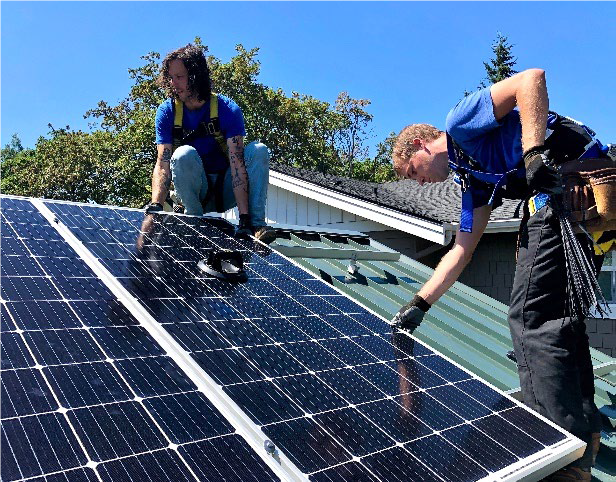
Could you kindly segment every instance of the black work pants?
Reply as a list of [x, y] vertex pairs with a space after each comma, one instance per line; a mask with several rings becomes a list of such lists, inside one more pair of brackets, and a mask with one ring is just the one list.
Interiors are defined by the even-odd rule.
[[[584, 321], [571, 317], [567, 305], [567, 275], [559, 219], [548, 204], [532, 216], [522, 225], [520, 232], [519, 251], [509, 313], [509, 323], [517, 359], [523, 403], [587, 443], [585, 454], [572, 465], [588, 469], [592, 465], [591, 434], [600, 430], [599, 414], [594, 401], [594, 384], [588, 337], [586, 333]], [[590, 244], [583, 242], [584, 247], [588, 249], [588, 256], [592, 256]]]

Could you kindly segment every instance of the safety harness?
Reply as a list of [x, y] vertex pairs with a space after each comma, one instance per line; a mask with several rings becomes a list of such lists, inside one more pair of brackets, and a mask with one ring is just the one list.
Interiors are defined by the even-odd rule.
[[[473, 201], [471, 187], [472, 179], [495, 185], [488, 204], [492, 205], [498, 189], [505, 186], [507, 179], [515, 176], [522, 177], [525, 171], [525, 167], [514, 168], [503, 173], [491, 173], [483, 171], [478, 163], [462, 150], [455, 142], [451, 136], [446, 133], [449, 162], [449, 166], [455, 173], [454, 181], [461, 186], [462, 194], [462, 203], [460, 219], [460, 232], [472, 232], [473, 218]], [[566, 118], [584, 129], [592, 140], [585, 148], [583, 153], [578, 159], [597, 157], [608, 153], [609, 146], [603, 146], [596, 137], [595, 132], [579, 122], [572, 119]], [[536, 195], [530, 199], [529, 206], [533, 208], [533, 214], [547, 203], [548, 196]], [[547, 122], [546, 139], [552, 134], [554, 125], [558, 119], [559, 115], [550, 111]]]
[[[209, 115], [199, 123], [198, 127], [191, 131], [186, 131], [183, 127], [183, 102], [178, 99], [173, 99], [174, 123], [172, 133], [173, 142], [172, 145], [174, 151], [182, 145], [187, 144], [195, 139], [209, 136], [214, 137], [222, 153], [228, 158], [228, 148], [223, 134], [220, 128], [220, 123], [218, 115], [218, 97], [216, 93], [211, 93], [209, 101]], [[228, 163], [224, 168], [219, 171], [212, 173], [206, 173], [208, 188], [206, 197], [202, 202], [204, 209], [213, 197], [217, 212], [224, 212], [223, 197], [223, 186], [226, 172], [229, 166]]]

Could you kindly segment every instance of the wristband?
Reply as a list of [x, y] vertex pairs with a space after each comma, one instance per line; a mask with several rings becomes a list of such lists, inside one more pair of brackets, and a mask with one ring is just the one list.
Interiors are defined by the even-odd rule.
[[424, 300], [421, 296], [417, 295], [415, 295], [415, 296], [411, 302], [411, 305], [416, 306], [422, 311], [425, 313], [426, 312], [430, 309], [431, 305]]

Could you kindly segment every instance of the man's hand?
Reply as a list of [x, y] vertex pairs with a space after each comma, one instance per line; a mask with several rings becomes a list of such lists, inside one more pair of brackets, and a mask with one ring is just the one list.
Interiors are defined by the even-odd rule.
[[421, 323], [426, 312], [429, 310], [430, 306], [421, 296], [417, 295], [411, 301], [402, 307], [392, 320], [392, 325], [399, 329], [404, 329], [408, 330], [412, 333]]
[[526, 177], [528, 186], [531, 190], [548, 194], [562, 194], [563, 190], [562, 182], [562, 178], [550, 156], [549, 150], [546, 149], [544, 145], [533, 147], [526, 152], [523, 157], [526, 170]]
[[235, 233], [235, 239], [241, 239], [248, 240], [253, 235], [253, 231], [251, 222], [249, 214], [240, 214], [238, 226]]

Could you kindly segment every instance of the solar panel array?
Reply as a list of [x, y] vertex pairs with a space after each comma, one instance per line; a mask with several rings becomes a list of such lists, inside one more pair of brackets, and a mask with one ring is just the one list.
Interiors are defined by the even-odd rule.
[[5, 481], [45, 476], [45, 480], [159, 480], [162, 474], [169, 480], [276, 480], [275, 476], [211, 403], [161, 350], [157, 343], [93, 273], [29, 201], [2, 198], [1, 238], [2, 302], [1, 411], [2, 415], [1, 478]]
[[[393, 333], [387, 323], [262, 244], [232, 239], [226, 222], [158, 213], [144, 222], [143, 212], [63, 203], [44, 202], [57, 217], [163, 328], [190, 357], [302, 473], [317, 481], [352, 480], [478, 480], [505, 473], [513, 465], [522, 466], [541, 451], [567, 443], [571, 438], [405, 334]], [[269, 480], [275, 475], [165, 352], [28, 201], [2, 198], [2, 431], [2, 480], [14, 480], [60, 471], [75, 470], [87, 477], [95, 473], [107, 481], [157, 474], [173, 480]], [[247, 283], [233, 284], [203, 275], [196, 265], [211, 249], [241, 249], [249, 277]], [[42, 452], [29, 455], [43, 430], [31, 428], [34, 424], [53, 423], [61, 427], [64, 462], [53, 461]], [[59, 441], [47, 444], [57, 450]]]

